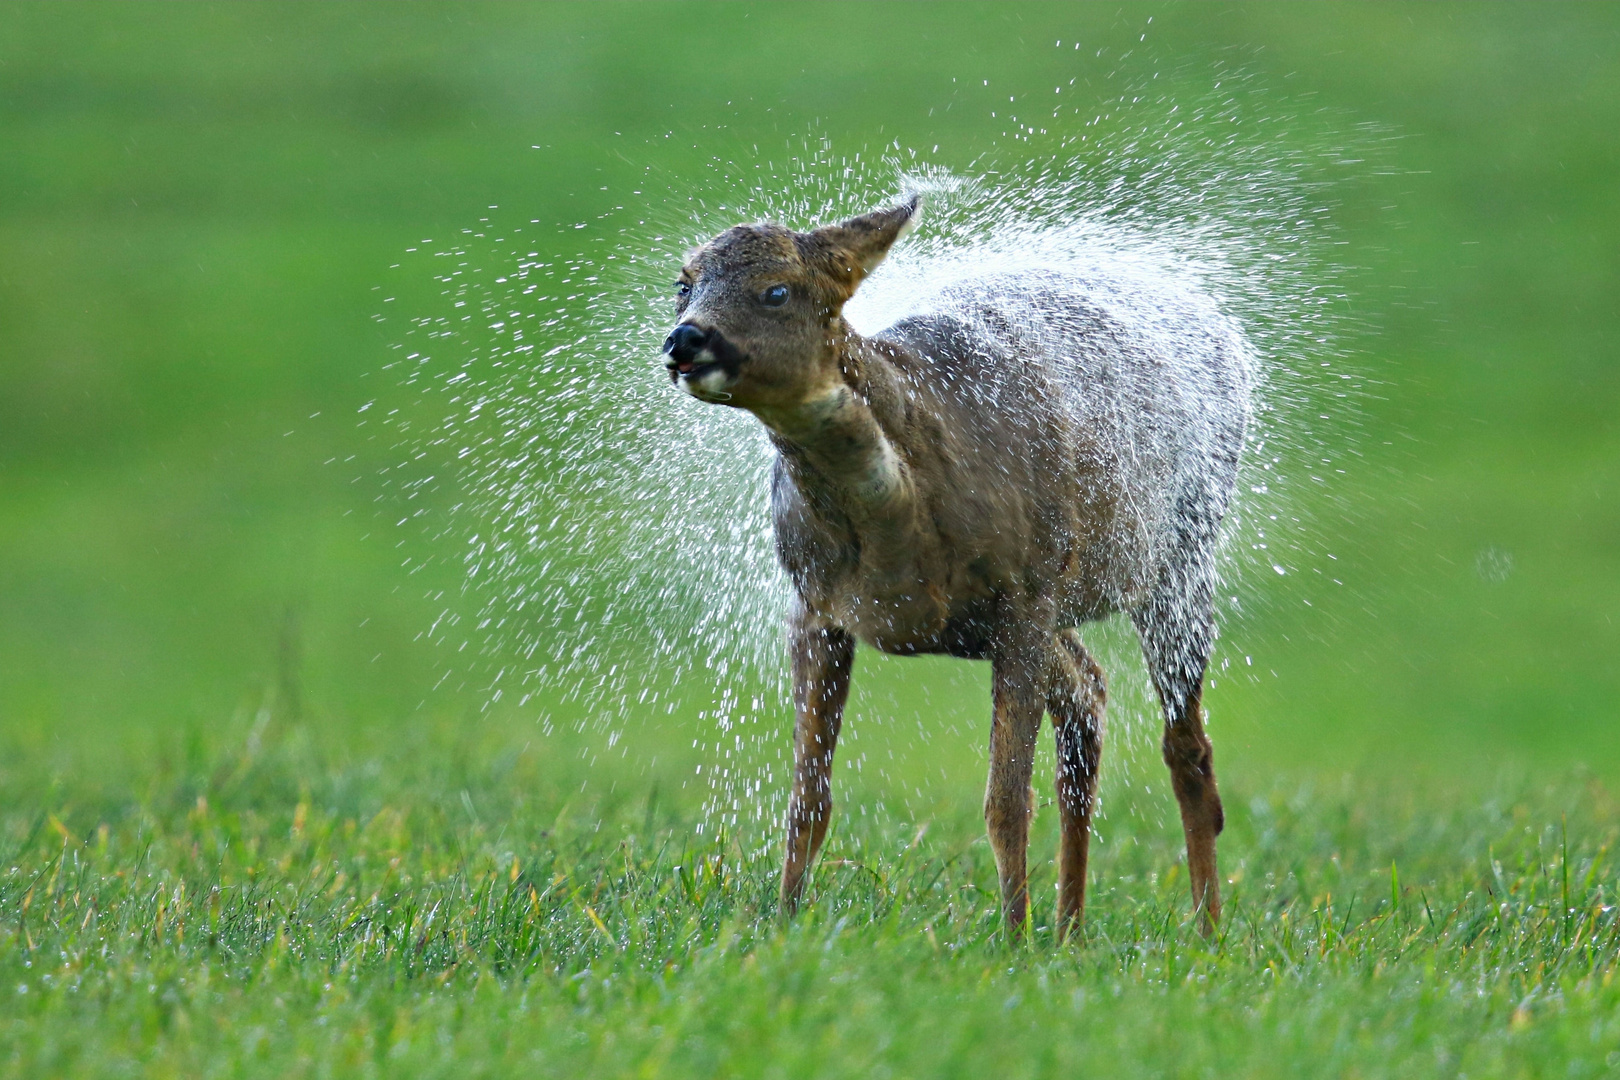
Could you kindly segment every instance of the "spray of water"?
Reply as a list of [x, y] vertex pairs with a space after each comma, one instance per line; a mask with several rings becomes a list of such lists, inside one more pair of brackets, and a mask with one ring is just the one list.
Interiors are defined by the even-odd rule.
[[[783, 784], [772, 780], [788, 744], [781, 622], [787, 587], [775, 564], [767, 504], [771, 451], [756, 420], [745, 413], [703, 405], [671, 390], [657, 354], [672, 321], [671, 282], [686, 250], [738, 221], [773, 219], [801, 229], [871, 209], [910, 189], [929, 196], [925, 220], [858, 293], [845, 312], [858, 331], [872, 333], [985, 268], [1056, 267], [1076, 277], [1139, 285], [1110, 299], [1132, 318], [1150, 321], [1166, 297], [1198, 297], [1241, 325], [1255, 351], [1255, 409], [1221, 571], [1221, 616], [1229, 631], [1245, 610], [1276, 596], [1275, 582], [1324, 556], [1296, 488], [1325, 482], [1340, 468], [1360, 380], [1343, 364], [1341, 297], [1323, 259], [1327, 214], [1316, 159], [1346, 156], [1340, 149], [1285, 152], [1231, 101], [1192, 109], [1162, 99], [1105, 137], [1085, 123], [1016, 126], [1006, 144], [1017, 151], [953, 173], [930, 163], [930, 154], [900, 144], [845, 155], [824, 138], [713, 159], [705, 174], [660, 181], [654, 172], [597, 221], [577, 223], [578, 256], [551, 261], [529, 246], [551, 223], [488, 216], [450, 242], [423, 242], [414, 256], [440, 283], [443, 306], [414, 320], [391, 366], [416, 403], [392, 416], [404, 463], [388, 478], [404, 524], [422, 530], [427, 557], [460, 559], [466, 584], [428, 631], [448, 659], [446, 674], [478, 679], [487, 700], [534, 710], [545, 723], [597, 728], [612, 746], [632, 716], [652, 719], [696, 704], [711, 822], [777, 821]], [[1142, 670], [1132, 634], [1091, 632], [1111, 673]], [[1142, 676], [1114, 682], [1114, 715], [1158, 716]]]

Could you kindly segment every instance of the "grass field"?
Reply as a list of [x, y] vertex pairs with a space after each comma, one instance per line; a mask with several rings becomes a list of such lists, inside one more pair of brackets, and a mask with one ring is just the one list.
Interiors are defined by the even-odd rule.
[[1620, 805], [1596, 782], [1436, 790], [1363, 780], [1287, 781], [1228, 796], [1226, 925], [1213, 943], [1190, 930], [1173, 831], [1127, 824], [1132, 796], [1116, 797], [1094, 861], [1094, 887], [1084, 945], [1055, 948], [1042, 921], [1052, 912], [1050, 865], [1037, 872], [1035, 931], [1027, 948], [1009, 949], [1000, 935], [993, 866], [966, 791], [953, 816], [919, 822], [897, 815], [842, 818], [815, 879], [813, 905], [789, 928], [773, 918], [775, 858], [726, 836], [698, 839], [688, 814], [649, 795], [570, 799], [571, 776], [534, 752], [493, 752], [449, 731], [426, 734], [382, 758], [333, 759], [298, 737], [227, 747], [156, 772], [138, 796], [92, 801], [7, 822], [5, 1068], [16, 1075], [369, 1075], [1036, 1076], [1092, 1070], [1108, 1075], [1606, 1075], [1620, 1065], [1619, 918], [1613, 909]]
[[[644, 6], [13, 5], [0, 18], [0, 1075], [1207, 1076], [1600, 1076], [1618, 1073], [1620, 686], [1620, 255], [1620, 18], [1607, 6]], [[595, 223], [646, 176], [701, 195], [714, 157], [823, 135], [850, 151], [899, 141], [961, 171], [1021, 153], [1000, 116], [1073, 81], [1101, 137], [1142, 114], [1115, 107], [1123, 86], [1198, 102], [1231, 93], [1295, 155], [1347, 144], [1375, 149], [1323, 196], [1346, 275], [1348, 347], [1372, 391], [1334, 425], [1355, 454], [1337, 488], [1297, 503], [1344, 582], [1257, 582], [1222, 646], [1239, 665], [1209, 695], [1228, 826], [1220, 844], [1229, 907], [1217, 941], [1191, 931], [1173, 802], [1124, 662], [1083, 945], [1051, 943], [1053, 809], [1037, 813], [1033, 941], [1010, 949], [997, 933], [994, 873], [980, 818], [988, 696], [980, 665], [861, 657], [835, 792], [840, 812], [804, 916], [784, 927], [773, 911], [777, 837], [757, 816], [724, 826], [703, 810], [717, 739], [704, 709], [723, 686], [672, 689], [673, 711], [631, 708], [604, 726], [562, 696], [490, 704], [483, 668], [422, 640], [444, 594], [472, 609], [453, 556], [404, 572], [386, 477], [401, 453], [357, 408], [423, 407], [390, 384], [383, 365], [437, 287], [390, 270], [422, 237], [456, 235], [494, 207], [545, 224], [534, 241], [550, 260], [579, 256]], [[771, 770], [788, 728], [772, 687], [738, 685], [769, 700], [755, 726]], [[1049, 804], [1051, 749], [1043, 746], [1037, 790]]]

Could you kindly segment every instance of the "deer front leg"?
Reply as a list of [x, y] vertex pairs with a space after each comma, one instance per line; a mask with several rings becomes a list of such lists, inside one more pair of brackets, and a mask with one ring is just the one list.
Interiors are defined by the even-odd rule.
[[848, 695], [854, 652], [854, 638], [842, 629], [822, 624], [801, 613], [790, 618], [789, 639], [796, 718], [794, 780], [787, 816], [786, 852], [780, 887], [780, 907], [784, 916], [794, 914], [801, 900], [806, 874], [824, 839], [831, 811], [830, 774], [843, 711]]
[[1224, 814], [1217, 788], [1211, 743], [1203, 729], [1200, 684], [1186, 696], [1179, 709], [1166, 723], [1163, 745], [1164, 759], [1169, 768], [1182, 819], [1187, 847], [1192, 900], [1199, 918], [1200, 932], [1207, 937], [1213, 933], [1219, 920], [1221, 907], [1216, 856], [1216, 837], [1224, 827]]
[[1105, 685], [1103, 672], [1085, 650], [1077, 630], [1060, 631], [1054, 646], [1047, 707], [1053, 721], [1057, 753], [1056, 784], [1061, 826], [1056, 934], [1059, 941], [1079, 928], [1083, 915], [1091, 819], [1094, 809], [1104, 725]]
[[1046, 628], [1018, 627], [996, 650], [992, 660], [993, 704], [989, 776], [984, 807], [989, 839], [997, 864], [1003, 910], [1011, 939], [1022, 937], [1028, 905], [1027, 852], [1029, 827], [1033, 808], [1031, 781], [1035, 743], [1045, 703], [1050, 637]]

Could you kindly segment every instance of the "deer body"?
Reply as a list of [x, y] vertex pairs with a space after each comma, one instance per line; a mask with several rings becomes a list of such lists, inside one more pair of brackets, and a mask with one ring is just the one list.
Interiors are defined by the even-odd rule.
[[994, 709], [986, 816], [1010, 927], [1019, 933], [1027, 913], [1026, 856], [1033, 746], [1043, 712], [1052, 716], [1059, 746], [1059, 932], [1081, 918], [1089, 830], [1103, 726], [1104, 679], [1075, 632], [1084, 623], [1123, 610], [1136, 622], [1166, 713], [1165, 750], [1186, 828], [1195, 903], [1207, 928], [1219, 914], [1213, 843], [1222, 818], [1198, 699], [1211, 638], [1215, 540], [1232, 488], [1248, 410], [1248, 356], [1241, 334], [1202, 296], [1168, 297], [1154, 327], [1133, 326], [1106, 302], [1123, 283], [1081, 280], [1048, 270], [959, 282], [920, 303], [921, 311], [867, 338], [854, 333], [841, 307], [911, 219], [914, 203], [804, 235], [775, 226], [738, 226], [699, 251], [683, 272], [682, 320], [669, 342], [671, 377], [694, 396], [750, 409], [766, 425], [777, 452], [771, 490], [778, 554], [795, 590], [788, 634], [794, 672], [796, 767], [782, 886], [783, 908], [794, 908], [831, 812], [830, 771], [857, 640], [894, 654], [940, 653], [992, 662]]

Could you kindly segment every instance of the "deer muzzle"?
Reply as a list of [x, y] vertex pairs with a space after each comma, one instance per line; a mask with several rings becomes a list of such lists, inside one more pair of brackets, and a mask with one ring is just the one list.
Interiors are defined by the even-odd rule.
[[694, 323], [682, 323], [675, 328], [665, 341], [666, 367], [673, 383], [695, 396], [707, 400], [727, 400], [730, 396], [728, 391], [738, 378], [745, 355], [717, 330], [706, 328]]

